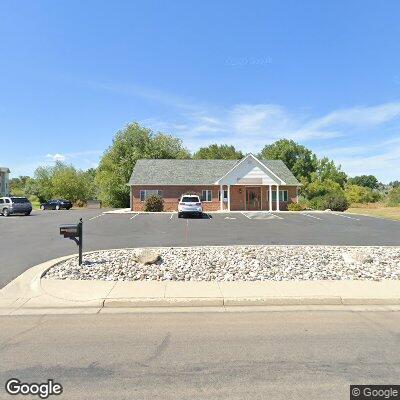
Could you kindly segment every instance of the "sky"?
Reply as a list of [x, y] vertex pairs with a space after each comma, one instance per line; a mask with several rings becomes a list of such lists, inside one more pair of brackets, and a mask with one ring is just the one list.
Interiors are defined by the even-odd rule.
[[0, 6], [0, 165], [11, 168], [11, 176], [32, 175], [39, 165], [52, 165], [58, 159], [84, 169], [96, 166], [102, 154], [112, 142], [113, 134], [130, 122], [136, 121], [149, 128], [179, 137], [190, 151], [214, 143], [232, 144], [243, 151], [257, 153], [267, 144], [281, 138], [289, 138], [309, 148], [319, 156], [329, 156], [349, 175], [373, 174], [386, 183], [400, 178], [400, 2], [396, 0], [258, 1], [192, 1], [188, 0], [160, 1], [74, 1], [20, 1], [2, 0]]

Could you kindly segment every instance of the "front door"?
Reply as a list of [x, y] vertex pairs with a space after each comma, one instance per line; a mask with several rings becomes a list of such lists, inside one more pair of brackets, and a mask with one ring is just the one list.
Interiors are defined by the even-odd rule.
[[261, 188], [259, 187], [247, 187], [246, 190], [246, 210], [261, 210]]

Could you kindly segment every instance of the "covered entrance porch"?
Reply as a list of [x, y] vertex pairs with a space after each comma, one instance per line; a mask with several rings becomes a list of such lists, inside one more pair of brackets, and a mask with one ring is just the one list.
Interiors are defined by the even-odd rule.
[[[220, 185], [219, 193], [223, 193], [223, 196], [220, 195], [220, 210], [237, 211], [281, 211], [281, 203], [287, 203], [288, 197], [287, 190], [281, 190], [280, 185]], [[276, 193], [280, 193], [278, 202]]]

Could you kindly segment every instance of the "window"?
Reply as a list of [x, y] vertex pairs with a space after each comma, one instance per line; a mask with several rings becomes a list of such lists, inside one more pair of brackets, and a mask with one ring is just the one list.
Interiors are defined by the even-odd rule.
[[8, 203], [9, 205], [10, 201], [9, 199], [5, 199], [5, 203]]
[[160, 190], [140, 190], [140, 201], [145, 201], [149, 196], [154, 195], [158, 195], [158, 196], [162, 197], [162, 191]]
[[4, 200], [2, 199], [0, 199], [0, 204], [4, 204]]
[[197, 196], [183, 196], [181, 200], [183, 202], [196, 203], [200, 202], [200, 198]]
[[[286, 190], [280, 190], [279, 193], [279, 201], [282, 202], [287, 202], [288, 200], [288, 191]], [[272, 191], [272, 201], [275, 202], [276, 202], [276, 191]]]
[[211, 202], [212, 200], [212, 190], [203, 190], [202, 193], [202, 201], [207, 202]]
[[[223, 190], [223, 200], [225, 203], [228, 199], [228, 190]], [[221, 198], [220, 195], [221, 195], [220, 191], [218, 191], [218, 199], [220, 202]]]

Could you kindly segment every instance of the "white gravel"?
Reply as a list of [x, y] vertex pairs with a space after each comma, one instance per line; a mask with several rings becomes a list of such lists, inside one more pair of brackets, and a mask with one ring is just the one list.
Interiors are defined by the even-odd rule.
[[44, 278], [57, 279], [118, 281], [124, 280], [191, 281], [262, 281], [271, 280], [275, 281], [292, 280], [365, 280], [400, 279], [400, 247], [365, 247], [325, 246], [250, 246], [210, 246], [179, 248], [157, 248], [151, 249], [160, 255], [159, 261], [151, 265], [141, 265], [138, 260], [143, 249], [107, 250], [85, 254], [83, 266], [79, 266], [77, 256], [56, 265], [47, 272]]

